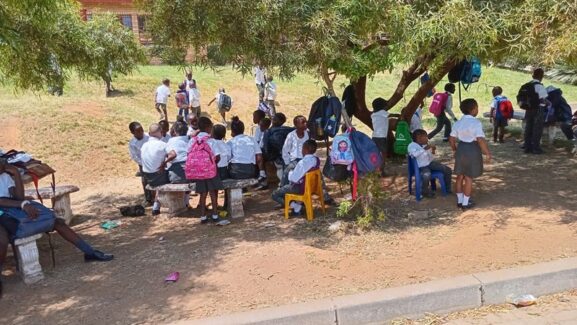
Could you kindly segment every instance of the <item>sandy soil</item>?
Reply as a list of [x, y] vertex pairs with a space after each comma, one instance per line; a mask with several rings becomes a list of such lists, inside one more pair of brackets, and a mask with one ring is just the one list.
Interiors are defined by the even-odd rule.
[[[116, 255], [116, 260], [106, 264], [85, 264], [80, 253], [57, 236], [52, 236], [56, 246], [56, 267], [52, 269], [47, 238], [39, 240], [41, 260], [47, 279], [34, 286], [25, 286], [16, 274], [13, 259], [9, 259], [4, 271], [5, 295], [0, 304], [0, 323], [15, 324], [58, 323], [63, 324], [129, 324], [158, 323], [223, 314], [419, 282], [458, 275], [550, 260], [577, 255], [577, 201], [575, 159], [563, 148], [549, 148], [548, 154], [540, 156], [523, 156], [512, 138], [504, 145], [490, 145], [496, 160], [475, 184], [475, 199], [479, 207], [464, 213], [456, 209], [454, 197], [442, 197], [417, 203], [406, 191], [406, 167], [399, 162], [389, 165], [392, 176], [382, 180], [389, 197], [384, 207], [388, 219], [370, 231], [361, 231], [348, 222], [348, 229], [334, 233], [328, 232], [328, 226], [335, 221], [334, 211], [309, 223], [302, 219], [283, 221], [280, 210], [273, 210], [269, 191], [246, 196], [247, 217], [224, 227], [200, 225], [195, 210], [179, 218], [157, 217], [121, 218], [116, 207], [142, 201], [138, 178], [99, 179], [97, 175], [79, 171], [78, 177], [97, 178], [97, 184], [84, 186], [72, 199], [75, 213], [74, 228], [97, 247]], [[121, 227], [109, 231], [102, 230], [98, 223], [108, 219], [122, 220]], [[180, 282], [165, 285], [163, 278], [174, 270], [181, 272]], [[409, 213], [416, 210], [430, 212], [430, 218], [422, 220], [409, 217]], [[330, 184], [332, 194], [340, 200], [343, 196], [336, 184]], [[441, 156], [448, 157], [448, 146], [439, 143]], [[124, 169], [135, 169], [130, 163]]]

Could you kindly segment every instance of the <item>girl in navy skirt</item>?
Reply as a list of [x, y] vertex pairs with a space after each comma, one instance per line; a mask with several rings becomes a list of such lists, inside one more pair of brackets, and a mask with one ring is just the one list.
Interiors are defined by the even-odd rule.
[[476, 117], [478, 113], [478, 104], [475, 99], [465, 99], [460, 106], [463, 116], [460, 120], [455, 123], [451, 132], [449, 140], [452, 149], [455, 155], [455, 165], [454, 172], [457, 176], [456, 183], [457, 206], [465, 210], [469, 209], [473, 207], [473, 203], [470, 199], [472, 191], [472, 187], [473, 179], [482, 175], [483, 171], [483, 161], [482, 154], [486, 155], [487, 163], [490, 163], [491, 157], [485, 137], [482, 124]]

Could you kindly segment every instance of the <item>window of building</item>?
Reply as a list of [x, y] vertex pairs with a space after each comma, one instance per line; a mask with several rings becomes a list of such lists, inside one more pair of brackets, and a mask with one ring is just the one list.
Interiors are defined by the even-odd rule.
[[132, 16], [130, 15], [120, 15], [119, 18], [123, 26], [124, 26], [127, 28], [132, 29]]

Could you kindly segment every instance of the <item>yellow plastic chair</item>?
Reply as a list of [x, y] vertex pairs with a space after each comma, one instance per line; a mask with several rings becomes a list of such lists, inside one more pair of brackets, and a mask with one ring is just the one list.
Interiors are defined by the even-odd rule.
[[308, 221], [312, 221], [314, 218], [312, 202], [312, 195], [317, 195], [320, 202], [324, 214], [326, 213], [325, 209], [325, 205], [323, 193], [322, 182], [322, 178], [320, 169], [319, 169], [306, 173], [305, 178], [305, 185], [304, 194], [301, 195], [297, 194], [285, 194], [285, 204], [284, 215], [287, 220], [289, 217], [290, 202], [295, 201], [303, 202], [305, 206], [306, 215]]

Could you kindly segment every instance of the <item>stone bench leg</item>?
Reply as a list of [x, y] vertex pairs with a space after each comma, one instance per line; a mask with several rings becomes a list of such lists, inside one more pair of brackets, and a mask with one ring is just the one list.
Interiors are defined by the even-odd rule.
[[242, 188], [235, 188], [231, 189], [227, 189], [226, 192], [227, 200], [228, 204], [227, 209], [229, 215], [233, 218], [240, 218], [244, 217], [244, 211], [242, 199], [243, 199]]
[[39, 254], [36, 242], [37, 239], [41, 238], [42, 234], [37, 234], [37, 235], [15, 240], [16, 253], [17, 256], [20, 274], [26, 284], [33, 284], [43, 279], [44, 277], [41, 266], [39, 262]]
[[64, 220], [66, 224], [70, 224], [73, 216], [71, 205], [70, 194], [66, 194], [53, 198], [53, 209], [55, 213], [56, 217], [60, 218]]
[[174, 215], [187, 209], [184, 202], [186, 192], [171, 192], [159, 191], [156, 196], [162, 207], [169, 209], [169, 214]]

